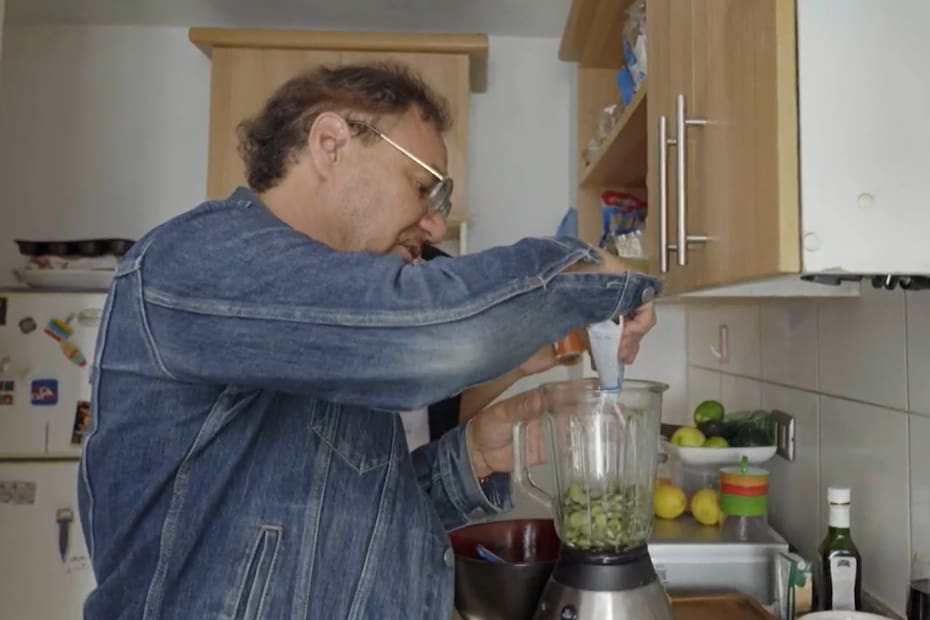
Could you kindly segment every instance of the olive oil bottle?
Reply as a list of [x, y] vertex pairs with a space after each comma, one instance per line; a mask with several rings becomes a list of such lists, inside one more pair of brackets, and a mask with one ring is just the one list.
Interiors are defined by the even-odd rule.
[[861, 596], [862, 563], [860, 554], [851, 536], [850, 523], [850, 488], [829, 487], [828, 491], [829, 517], [829, 530], [819, 548], [820, 562], [819, 570], [820, 580], [817, 589], [818, 608], [822, 610], [832, 610], [853, 611], [862, 609]]

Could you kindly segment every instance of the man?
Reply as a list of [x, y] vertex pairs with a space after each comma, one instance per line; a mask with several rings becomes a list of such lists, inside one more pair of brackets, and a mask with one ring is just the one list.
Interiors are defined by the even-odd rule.
[[[575, 240], [534, 239], [452, 260], [409, 265], [423, 242], [436, 241], [449, 207], [443, 131], [450, 123], [442, 101], [421, 81], [401, 68], [386, 66], [320, 68], [286, 82], [240, 132], [249, 188], [239, 188], [226, 200], [208, 202], [156, 228], [137, 242], [118, 268], [103, 315], [93, 381], [93, 420], [82, 457], [79, 490], [82, 521], [98, 584], [85, 603], [86, 618], [301, 618], [446, 618], [451, 611], [453, 576], [447, 529], [508, 507], [512, 423], [539, 415], [539, 395], [532, 392], [479, 413], [467, 423], [409, 455], [396, 411], [415, 409], [500, 375], [574, 327], [632, 311], [653, 296], [656, 282]], [[630, 322], [629, 341], [637, 340], [655, 321], [648, 303]], [[403, 246], [404, 258], [389, 253], [394, 245]]]

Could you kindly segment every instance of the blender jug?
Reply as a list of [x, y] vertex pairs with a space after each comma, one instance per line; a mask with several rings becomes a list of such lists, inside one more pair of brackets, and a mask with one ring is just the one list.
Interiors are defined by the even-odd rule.
[[653, 509], [652, 502], [661, 419], [661, 399], [668, 386], [657, 382], [626, 380], [621, 390], [604, 390], [596, 378], [544, 384], [541, 388], [544, 404], [542, 423], [548, 466], [552, 471], [556, 496], [552, 497], [532, 481], [526, 467], [526, 422], [517, 423], [514, 429], [514, 484], [532, 497], [550, 506], [554, 514], [556, 529], [563, 545], [579, 551], [614, 554], [645, 545], [651, 533]]
[[670, 603], [649, 556], [647, 543], [652, 529], [652, 495], [657, 464], [662, 394], [669, 386], [656, 382], [625, 380], [620, 388], [604, 389], [598, 379], [550, 383], [542, 386], [544, 406], [542, 421], [545, 448], [555, 484], [555, 496], [550, 496], [533, 482], [526, 468], [526, 422], [514, 425], [514, 485], [551, 506], [556, 530], [562, 542], [558, 561], [537, 605], [534, 620], [673, 620]]

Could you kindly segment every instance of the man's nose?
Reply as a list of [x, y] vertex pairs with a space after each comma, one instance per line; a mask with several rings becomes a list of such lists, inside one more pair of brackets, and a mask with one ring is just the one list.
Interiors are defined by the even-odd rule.
[[448, 228], [445, 220], [441, 214], [436, 210], [424, 216], [420, 221], [419, 225], [426, 234], [426, 241], [429, 243], [436, 243], [440, 242], [445, 238]]

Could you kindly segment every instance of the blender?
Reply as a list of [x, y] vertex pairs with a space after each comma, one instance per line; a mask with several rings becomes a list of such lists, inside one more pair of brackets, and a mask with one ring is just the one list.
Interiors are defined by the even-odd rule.
[[662, 396], [668, 385], [628, 379], [619, 386], [608, 389], [597, 378], [550, 383], [541, 386], [544, 404], [542, 419], [544, 442], [554, 482], [554, 498], [532, 481], [526, 466], [526, 421], [515, 424], [513, 484], [552, 508], [557, 533], [562, 543], [559, 558], [537, 606], [535, 620], [672, 620], [671, 605], [648, 554], [647, 542], [651, 533], [653, 512], [652, 499], [657, 460]]

